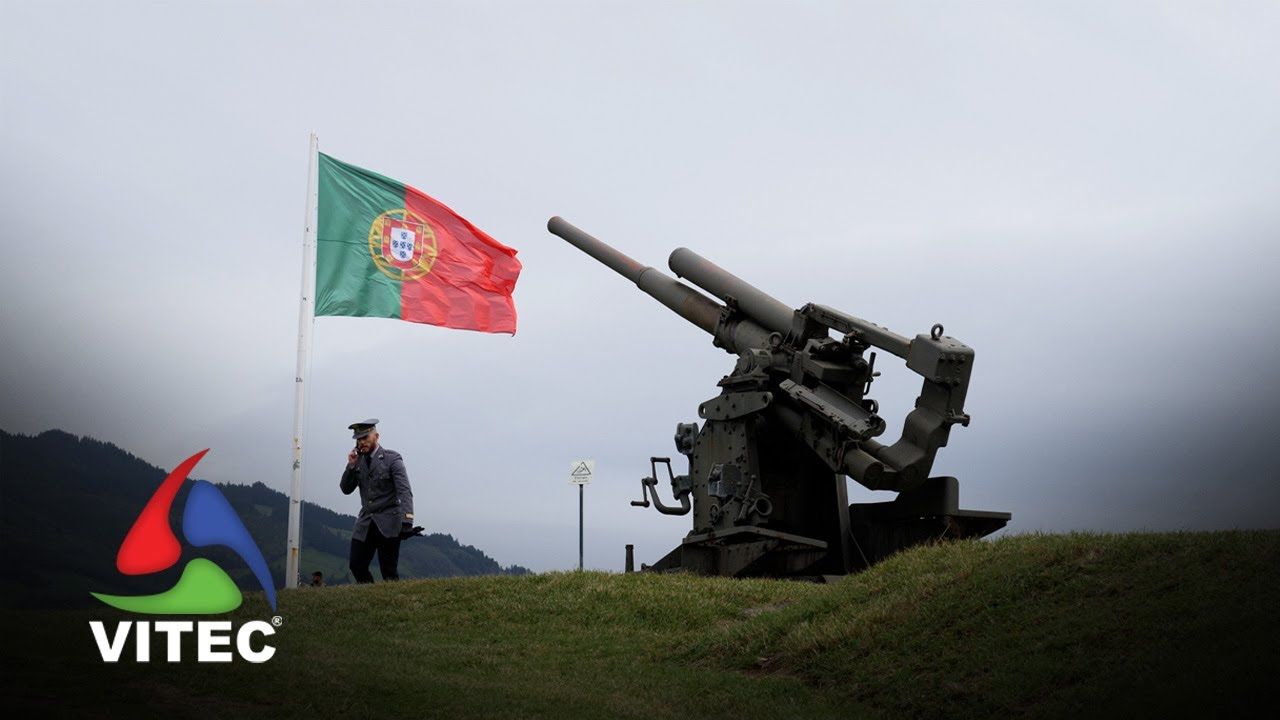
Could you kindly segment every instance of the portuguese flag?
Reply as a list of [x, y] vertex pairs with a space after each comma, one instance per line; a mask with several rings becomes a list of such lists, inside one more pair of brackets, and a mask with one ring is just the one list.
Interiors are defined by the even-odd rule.
[[438, 201], [409, 186], [364, 169], [340, 161], [320, 153], [318, 171], [316, 316], [383, 317], [460, 329], [515, 334], [516, 316], [512, 294], [522, 267], [515, 250], [500, 243]]

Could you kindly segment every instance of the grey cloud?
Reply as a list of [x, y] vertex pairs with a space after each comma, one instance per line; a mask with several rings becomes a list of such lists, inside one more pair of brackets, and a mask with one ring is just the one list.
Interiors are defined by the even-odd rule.
[[[696, 330], [543, 229], [558, 213], [643, 262], [663, 268], [671, 248], [688, 245], [790, 304], [818, 300], [912, 335], [939, 321], [978, 352], [969, 428], [955, 431], [937, 469], [961, 477], [963, 505], [1014, 511], [1012, 530], [1272, 526], [1277, 470], [1268, 419], [1277, 397], [1274, 271], [1280, 264], [1280, 160], [1275, 7], [1092, 3], [1063, 9], [1002, 3], [967, 7], [699, 2], [652, 6], [404, 4], [296, 9], [15, 4], [0, 25], [0, 67], [0, 428], [21, 433], [56, 427], [114, 442], [161, 466], [211, 446], [201, 469], [209, 479], [288, 487], [306, 133], [317, 129], [325, 152], [421, 187], [521, 252], [520, 331], [514, 339], [367, 319], [317, 319], [307, 432], [307, 499], [351, 511], [335, 483], [352, 419], [381, 416], [386, 444], [404, 453], [429, 523], [510, 563], [562, 569], [576, 562], [576, 496], [564, 477], [570, 459], [596, 456], [602, 477], [587, 490], [587, 565], [620, 569], [625, 541], [651, 562], [686, 532], [685, 522], [629, 508], [650, 454], [669, 454], [675, 422], [690, 420], [732, 362]], [[876, 392], [896, 434], [918, 386], [903, 368], [887, 362]], [[61, 39], [53, 53], [43, 29], [57, 25]], [[385, 42], [393, 26], [406, 42]]]

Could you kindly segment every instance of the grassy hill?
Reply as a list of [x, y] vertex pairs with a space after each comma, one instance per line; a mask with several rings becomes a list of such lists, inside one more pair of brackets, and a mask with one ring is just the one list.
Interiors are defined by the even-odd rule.
[[[108, 611], [9, 614], [4, 646], [7, 706], [103, 716], [136, 716], [140, 709], [200, 717], [404, 716], [425, 717], [775, 718], [808, 717], [1176, 716], [1275, 714], [1280, 704], [1271, 686], [1280, 674], [1280, 620], [1277, 615], [1280, 531], [1178, 534], [1037, 535], [924, 547], [904, 552], [862, 574], [826, 586], [767, 580], [740, 581], [675, 575], [576, 573], [432, 580], [287, 592], [280, 600], [276, 657], [264, 665], [102, 665], [88, 635], [87, 618], [122, 618]], [[271, 614], [259, 597], [251, 597], [232, 619], [262, 619]]]

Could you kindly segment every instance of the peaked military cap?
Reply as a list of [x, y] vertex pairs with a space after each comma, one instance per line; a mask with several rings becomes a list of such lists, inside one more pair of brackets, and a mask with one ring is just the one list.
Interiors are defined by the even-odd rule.
[[366, 419], [366, 420], [349, 425], [349, 429], [353, 431], [353, 438], [358, 439], [363, 437], [374, 431], [375, 427], [379, 421], [377, 418]]

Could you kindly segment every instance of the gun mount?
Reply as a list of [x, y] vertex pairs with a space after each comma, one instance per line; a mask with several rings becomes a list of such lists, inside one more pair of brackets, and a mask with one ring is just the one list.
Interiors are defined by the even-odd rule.
[[[678, 546], [648, 569], [659, 571], [682, 569], [703, 574], [733, 576], [828, 576], [856, 572], [903, 548], [941, 537], [983, 537], [1005, 526], [1011, 514], [959, 509], [957, 478], [929, 476], [937, 451], [946, 445], [952, 425], [970, 423], [964, 408], [974, 357], [973, 349], [944, 334], [941, 324], [911, 339], [852, 315], [811, 302], [796, 311], [688, 249], [679, 248], [670, 254], [669, 268], [713, 297], [627, 256], [556, 216], [547, 229], [634, 283], [641, 290], [713, 337], [713, 345], [739, 357], [732, 371], [719, 381], [720, 394], [698, 406], [702, 423], [679, 423], [675, 438], [676, 450], [688, 460], [688, 474], [674, 475], [669, 458], [651, 457], [651, 476], [641, 480], [642, 499], [631, 504], [647, 508], [651, 501], [662, 514], [692, 514], [693, 528]], [[878, 373], [874, 348], [895, 355], [923, 379], [923, 387], [896, 443], [883, 444], [875, 439], [886, 430], [876, 400], [866, 397]], [[897, 492], [892, 502], [848, 504], [844, 475], [871, 489]], [[664, 464], [677, 505], [663, 505], [657, 491], [659, 464]]]

